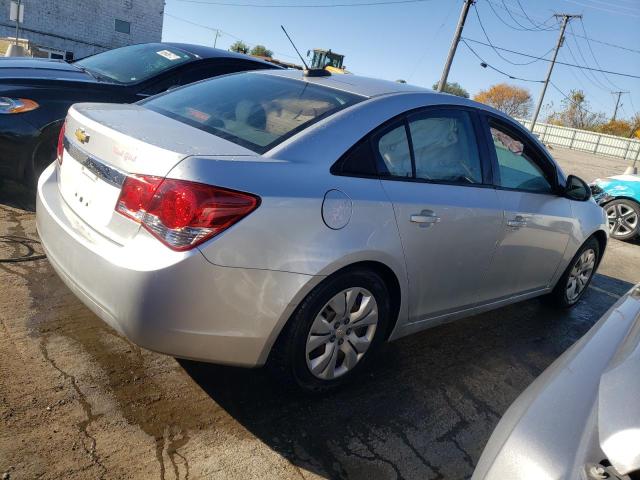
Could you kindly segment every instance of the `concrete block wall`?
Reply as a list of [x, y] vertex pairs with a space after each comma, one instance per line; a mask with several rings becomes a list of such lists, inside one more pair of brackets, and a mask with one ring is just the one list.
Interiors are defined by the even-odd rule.
[[[22, 0], [24, 7], [24, 22], [21, 26], [19, 38], [25, 38], [42, 47], [73, 52], [75, 59], [109, 49], [137, 43], [160, 41], [162, 33], [164, 0]], [[15, 22], [9, 21], [9, 16], [11, 0], [0, 0], [0, 37], [15, 37]], [[115, 19], [131, 22], [130, 34], [120, 33], [115, 30]]]

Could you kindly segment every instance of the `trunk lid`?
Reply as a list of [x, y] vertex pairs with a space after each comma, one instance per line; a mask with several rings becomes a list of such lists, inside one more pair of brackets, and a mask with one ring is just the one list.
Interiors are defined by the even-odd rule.
[[63, 162], [58, 168], [58, 180], [60, 193], [68, 206], [89, 226], [103, 235], [118, 243], [123, 244], [138, 232], [139, 224], [117, 213], [115, 207], [124, 180], [128, 174], [140, 174], [166, 177], [174, 166], [186, 157], [194, 155], [256, 156], [250, 150], [137, 105], [97, 104], [75, 104], [69, 111], [66, 123]]

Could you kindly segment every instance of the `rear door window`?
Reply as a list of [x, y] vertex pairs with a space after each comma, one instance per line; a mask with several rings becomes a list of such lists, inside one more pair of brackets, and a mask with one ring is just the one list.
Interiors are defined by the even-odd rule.
[[480, 184], [483, 180], [482, 175], [481, 160], [471, 119], [466, 111], [449, 110], [422, 113], [409, 117], [409, 127], [415, 160], [415, 172], [416, 178], [436, 182]]
[[308, 126], [364, 99], [364, 97], [303, 81], [275, 76], [252, 73], [244, 73], [215, 78], [178, 89], [142, 102], [145, 107], [248, 148], [258, 153], [263, 153]]

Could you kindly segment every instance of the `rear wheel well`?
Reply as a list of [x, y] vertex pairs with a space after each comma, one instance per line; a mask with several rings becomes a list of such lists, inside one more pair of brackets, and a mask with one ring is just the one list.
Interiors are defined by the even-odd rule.
[[390, 311], [390, 318], [387, 330], [385, 333], [385, 340], [389, 338], [397, 323], [399, 315], [401, 300], [401, 291], [400, 284], [396, 275], [393, 270], [383, 263], [376, 261], [361, 261], [344, 267], [330, 274], [324, 281], [344, 273], [351, 270], [369, 270], [376, 273], [382, 278], [389, 293]]
[[396, 274], [386, 265], [380, 262], [374, 261], [363, 261], [348, 266], [334, 273], [334, 275], [349, 269], [367, 269], [375, 272], [382, 278], [389, 293], [390, 307], [390, 313], [391, 317], [389, 323], [387, 331], [385, 333], [385, 339], [388, 339], [395, 327], [399, 316], [401, 301], [401, 288]]

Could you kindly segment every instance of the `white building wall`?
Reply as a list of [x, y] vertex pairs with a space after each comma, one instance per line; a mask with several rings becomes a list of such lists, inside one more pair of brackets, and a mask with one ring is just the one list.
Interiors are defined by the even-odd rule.
[[[109, 49], [139, 43], [160, 41], [162, 33], [164, 0], [21, 0], [24, 7], [24, 19], [19, 36], [43, 47], [73, 52], [75, 59]], [[15, 22], [10, 21], [9, 16], [11, 0], [0, 0], [0, 37], [15, 37]], [[130, 22], [130, 34], [115, 32], [115, 19]]]

